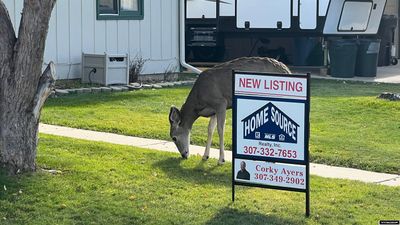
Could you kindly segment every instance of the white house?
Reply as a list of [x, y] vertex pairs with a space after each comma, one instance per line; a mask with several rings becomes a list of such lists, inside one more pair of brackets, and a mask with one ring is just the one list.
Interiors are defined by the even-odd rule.
[[[162, 73], [169, 69], [174, 68], [178, 69], [179, 61], [179, 2], [175, 0], [58, 0], [52, 14], [45, 52], [44, 62], [55, 61], [57, 68], [57, 79], [69, 79], [81, 77], [82, 52], [91, 53], [129, 54], [131, 58], [139, 56], [147, 60], [143, 73], [147, 74]], [[23, 6], [23, 0], [3, 0], [8, 9], [15, 28], [17, 31]]]

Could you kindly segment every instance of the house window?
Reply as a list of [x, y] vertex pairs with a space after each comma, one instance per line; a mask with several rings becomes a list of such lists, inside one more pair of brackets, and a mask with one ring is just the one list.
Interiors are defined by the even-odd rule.
[[97, 0], [97, 19], [100, 20], [138, 20], [143, 19], [143, 0]]

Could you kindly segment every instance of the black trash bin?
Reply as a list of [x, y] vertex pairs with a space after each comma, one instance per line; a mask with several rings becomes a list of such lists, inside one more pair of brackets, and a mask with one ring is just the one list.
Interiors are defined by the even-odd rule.
[[329, 47], [330, 69], [330, 75], [333, 77], [342, 77], [347, 78], [354, 77], [355, 73], [355, 69], [357, 53], [358, 46], [357, 45], [357, 41], [353, 39], [339, 39], [337, 40], [333, 40], [329, 42]]
[[375, 77], [377, 73], [378, 59], [381, 40], [379, 39], [359, 39], [358, 42], [358, 50], [356, 64], [355, 74], [356, 76], [367, 77]]
[[394, 41], [395, 31], [395, 30], [397, 26], [397, 17], [393, 15], [383, 15], [378, 32], [378, 38], [381, 39], [380, 50], [378, 62], [378, 66], [388, 66], [391, 64], [392, 46]]

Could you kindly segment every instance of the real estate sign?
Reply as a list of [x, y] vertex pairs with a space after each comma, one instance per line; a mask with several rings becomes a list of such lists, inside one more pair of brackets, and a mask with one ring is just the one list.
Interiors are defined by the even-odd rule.
[[309, 215], [309, 156], [308, 152], [309, 128], [309, 106], [310, 100], [309, 91], [309, 75], [274, 74], [233, 71], [233, 174], [232, 185], [233, 189], [232, 196], [234, 201], [234, 186], [238, 185], [262, 187], [292, 191], [306, 192], [306, 214]]

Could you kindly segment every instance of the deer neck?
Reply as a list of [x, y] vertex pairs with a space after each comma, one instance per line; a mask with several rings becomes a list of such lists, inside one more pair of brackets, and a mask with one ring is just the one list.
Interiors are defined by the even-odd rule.
[[181, 110], [181, 116], [182, 120], [181, 125], [182, 127], [191, 130], [192, 126], [195, 121], [199, 116], [195, 111], [194, 108], [195, 108], [194, 105], [187, 102], [182, 106]]

